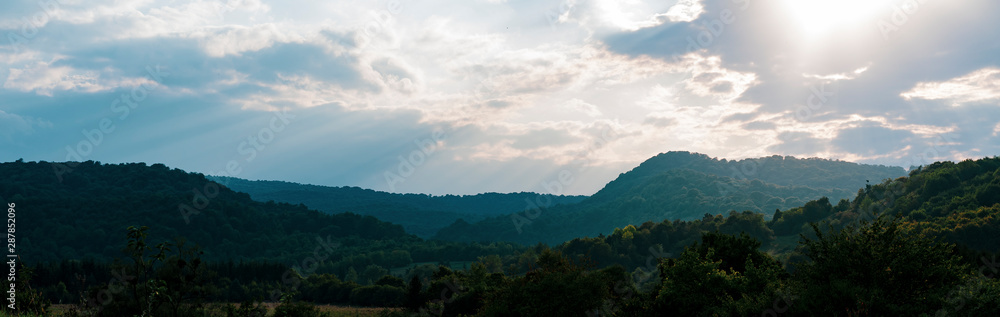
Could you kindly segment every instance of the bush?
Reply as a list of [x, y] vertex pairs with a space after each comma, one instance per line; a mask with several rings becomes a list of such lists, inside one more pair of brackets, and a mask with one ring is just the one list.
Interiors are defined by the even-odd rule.
[[243, 301], [238, 308], [231, 304], [227, 304], [225, 307], [226, 317], [266, 317], [268, 310], [264, 304], [256, 301]]
[[351, 291], [350, 298], [351, 303], [356, 305], [369, 306], [394, 307], [399, 307], [404, 304], [406, 297], [406, 292], [403, 288], [381, 285], [370, 285], [356, 288]]
[[289, 302], [284, 302], [276, 307], [274, 312], [273, 317], [320, 317], [329, 316], [329, 314], [321, 313], [317, 307], [313, 304], [299, 301], [287, 301]]

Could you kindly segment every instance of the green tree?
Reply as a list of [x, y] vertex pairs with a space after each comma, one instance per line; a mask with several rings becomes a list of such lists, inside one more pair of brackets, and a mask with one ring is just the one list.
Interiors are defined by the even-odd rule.
[[147, 245], [148, 227], [131, 226], [126, 229], [127, 243], [123, 251], [127, 256], [127, 260], [116, 259], [115, 263], [109, 266], [96, 266], [104, 270], [113, 271], [111, 281], [107, 284], [89, 289], [78, 307], [73, 309], [70, 315], [99, 316], [186, 316], [203, 314], [203, 301], [216, 292], [213, 279], [214, 273], [203, 264], [200, 258], [201, 252], [196, 248], [187, 248], [182, 240], [176, 244], [160, 243], [153, 247]]
[[407, 290], [406, 297], [405, 307], [411, 310], [416, 310], [422, 306], [424, 302], [421, 292], [423, 287], [419, 277], [414, 275], [410, 280], [407, 286]]
[[628, 279], [623, 269], [619, 266], [597, 271], [587, 271], [586, 267], [574, 263], [559, 252], [546, 249], [539, 256], [537, 262], [538, 268], [508, 283], [492, 294], [483, 309], [482, 316], [583, 316], [588, 312], [597, 311], [610, 303], [606, 302], [615, 299], [614, 291], [616, 282]]
[[406, 297], [406, 291], [400, 288], [382, 285], [369, 285], [355, 288], [351, 291], [350, 298], [351, 303], [355, 305], [387, 307], [398, 307], [403, 305]]
[[375, 286], [376, 285], [390, 286], [400, 288], [406, 288], [406, 283], [402, 279], [391, 275], [384, 275], [375, 282]]
[[280, 304], [276, 306], [272, 317], [326, 317], [329, 315], [319, 311], [317, 307], [309, 303], [294, 300], [295, 294], [285, 294], [282, 299]]
[[734, 236], [710, 232], [702, 237], [702, 242], [686, 249], [679, 259], [668, 259], [660, 264], [662, 283], [655, 299], [654, 307], [657, 313], [669, 311], [683, 315], [706, 316], [745, 316], [759, 314], [770, 307], [786, 274], [778, 262], [765, 253], [758, 250], [760, 242], [744, 234]]
[[817, 238], [811, 239], [803, 234], [801, 244], [805, 254], [811, 261], [798, 264], [795, 276], [796, 286], [801, 298], [792, 309], [801, 312], [843, 312], [847, 314], [882, 316], [915, 316], [925, 313], [931, 313], [943, 307], [947, 293], [967, 278], [968, 269], [952, 251], [953, 246], [916, 233], [901, 224], [900, 218], [891, 219], [883, 215], [870, 222], [864, 221], [856, 225], [849, 225], [838, 231], [824, 234], [815, 223], [811, 225]]
[[354, 268], [353, 266], [348, 269], [347, 274], [346, 274], [344, 279], [345, 281], [358, 283], [360, 278], [357, 272]]
[[378, 265], [372, 264], [367, 266], [360, 276], [360, 281], [364, 281], [364, 284], [369, 285], [376, 281], [383, 276], [389, 273], [388, 270]]

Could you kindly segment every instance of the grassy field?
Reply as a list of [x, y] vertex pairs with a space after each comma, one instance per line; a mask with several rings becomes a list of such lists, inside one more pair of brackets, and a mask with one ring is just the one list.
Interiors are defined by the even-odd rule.
[[[353, 307], [347, 306], [325, 305], [317, 305], [321, 312], [331, 313], [333, 317], [370, 317], [379, 316], [379, 312], [386, 310], [399, 310], [399, 308], [389, 308], [367, 307]], [[277, 303], [267, 303], [269, 314], [273, 312], [275, 306], [277, 306]]]
[[[317, 305], [321, 312], [329, 313], [332, 317], [374, 317], [379, 316], [380, 312], [387, 310], [399, 310], [400, 308], [359, 307], [342, 306], [331, 305]], [[50, 308], [51, 313], [44, 316], [61, 316], [72, 308], [72, 305], [63, 304], [59, 305], [52, 305]], [[42, 317], [39, 315], [28, 314], [20, 315], [13, 315], [4, 311], [0, 311], [0, 317]], [[278, 303], [266, 303], [268, 310], [268, 314], [272, 314]], [[221, 307], [225, 304], [211, 304], [212, 306], [219, 307], [221, 313]], [[235, 305], [239, 305], [237, 302]]]

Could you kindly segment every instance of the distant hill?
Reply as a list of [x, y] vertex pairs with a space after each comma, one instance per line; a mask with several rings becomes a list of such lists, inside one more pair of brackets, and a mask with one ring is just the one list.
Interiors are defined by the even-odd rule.
[[208, 178], [223, 184], [236, 191], [247, 193], [255, 200], [264, 202], [271, 201], [305, 205], [311, 208], [328, 213], [337, 213], [350, 212], [363, 215], [368, 215], [403, 226], [407, 232], [423, 237], [430, 237], [439, 230], [460, 219], [467, 222], [473, 222], [495, 216], [523, 211], [528, 207], [528, 202], [537, 200], [550, 201], [554, 204], [573, 204], [581, 201], [588, 196], [551, 195], [525, 192], [517, 193], [485, 193], [474, 195], [449, 195], [437, 196], [422, 194], [397, 194], [353, 187], [333, 187], [301, 184], [281, 181], [254, 181], [230, 177], [208, 176]]
[[868, 182], [879, 182], [884, 179], [892, 179], [907, 175], [902, 167], [877, 165], [868, 165], [849, 162], [815, 158], [800, 159], [790, 156], [774, 156], [736, 160], [716, 159], [703, 154], [680, 151], [674, 151], [660, 154], [649, 159], [630, 171], [622, 174], [616, 179], [608, 184], [594, 196], [598, 201], [611, 200], [629, 192], [649, 179], [671, 170], [688, 169], [707, 174], [739, 180], [756, 180], [780, 186], [793, 187], [807, 187], [819, 190], [831, 190], [835, 194], [829, 198], [836, 200], [853, 197], [858, 188], [863, 187]]
[[507, 241], [531, 244], [540, 242], [553, 244], [579, 237], [611, 233], [612, 229], [629, 225], [637, 225], [650, 220], [691, 220], [701, 218], [706, 214], [721, 214], [731, 211], [749, 211], [770, 215], [777, 209], [789, 209], [822, 197], [828, 197], [836, 201], [851, 197], [869, 181], [877, 182], [906, 175], [906, 171], [899, 167], [865, 165], [840, 161], [775, 156], [734, 161], [712, 158], [702, 154], [683, 152], [670, 152], [655, 156], [606, 185], [602, 190], [578, 204], [546, 207], [534, 211], [490, 218], [477, 223], [457, 222], [439, 232], [434, 238], [456, 241]]

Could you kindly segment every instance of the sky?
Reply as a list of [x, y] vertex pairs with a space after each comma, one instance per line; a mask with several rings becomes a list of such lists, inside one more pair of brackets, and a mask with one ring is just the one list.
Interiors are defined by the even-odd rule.
[[786, 155], [908, 167], [938, 162], [1000, 155], [1000, 39], [1000, 2], [991, 0], [659, 0], [474, 1], [144, 0], [44, 0], [2, 2], [0, 17], [0, 161], [99, 161], [103, 163], [148, 162], [205, 174], [431, 194], [532, 191], [559, 194], [593, 194], [611, 180], [659, 152], [690, 151], [726, 159]]

